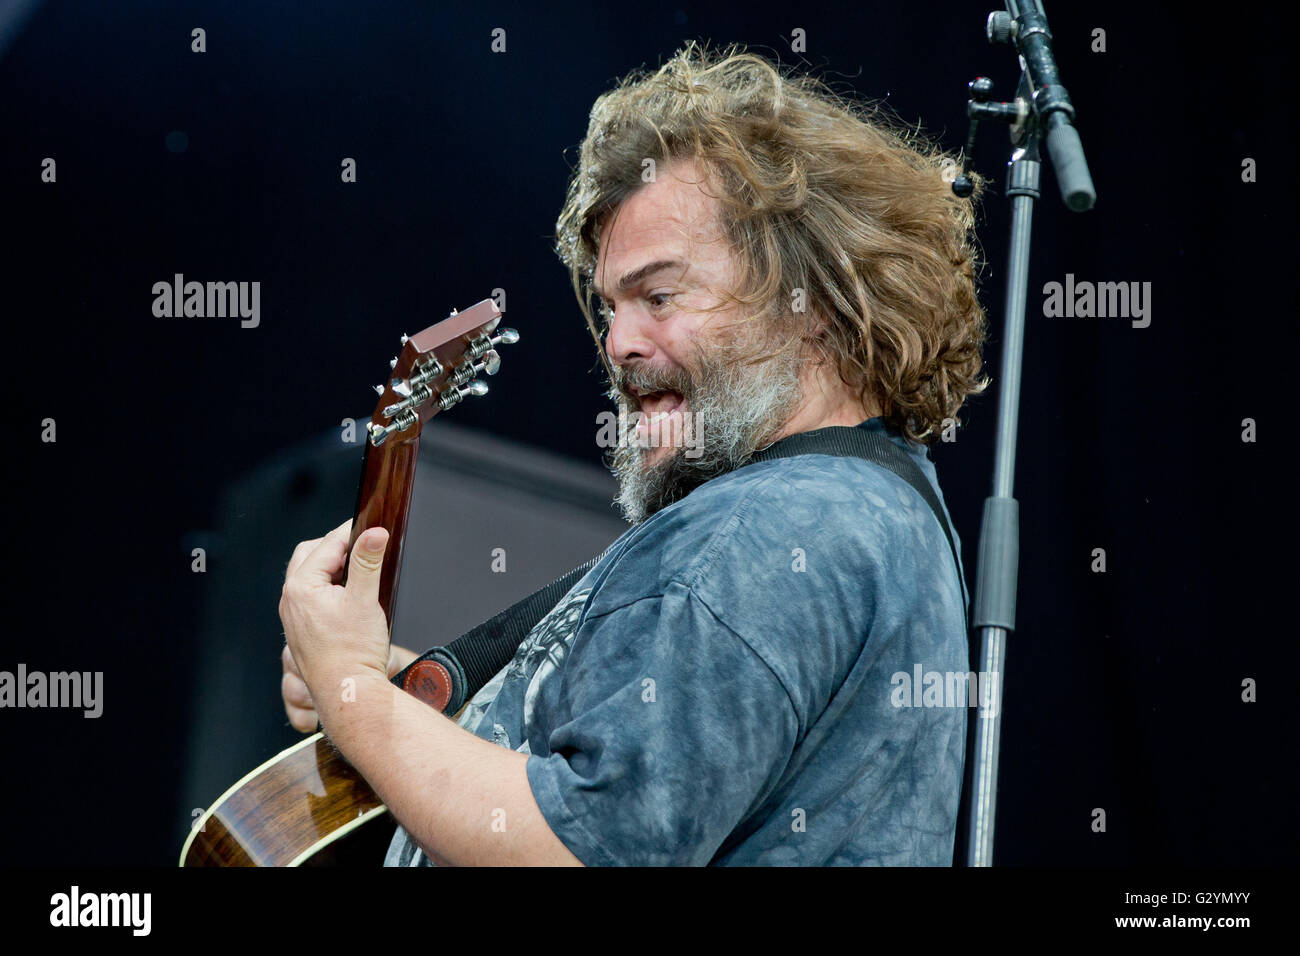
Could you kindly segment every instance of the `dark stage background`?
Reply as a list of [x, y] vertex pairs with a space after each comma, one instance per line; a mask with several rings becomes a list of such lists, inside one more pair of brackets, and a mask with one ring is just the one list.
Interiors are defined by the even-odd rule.
[[[195, 724], [215, 693], [201, 667], [214, 594], [266, 592], [265, 566], [282, 568], [296, 539], [275, 522], [240, 528], [243, 550], [221, 549], [231, 487], [373, 408], [372, 391], [399, 338], [504, 288], [509, 322], [523, 333], [488, 395], [454, 411], [454, 424], [570, 461], [584, 475], [599, 465], [594, 416], [606, 407], [594, 352], [551, 244], [551, 230], [592, 100], [631, 67], [659, 63], [688, 38], [744, 42], [787, 63], [806, 62], [840, 89], [879, 99], [956, 150], [965, 142], [965, 82], [983, 72], [1009, 97], [1017, 74], [1012, 54], [983, 42], [984, 3], [529, 6], [484, 2], [461, 9], [346, 3], [52, 3], [0, 5], [0, 191], [4, 220], [7, 533], [0, 669], [104, 671], [104, 713], [0, 710], [4, 768], [0, 863], [173, 865], [192, 816], [185, 774], [197, 745], [221, 730]], [[1111, 2], [1047, 7], [1100, 199], [1091, 213], [1067, 213], [1048, 167], [1035, 223], [1017, 482], [1023, 529], [1018, 625], [1008, 648], [997, 853], [1000, 865], [1259, 864], [1294, 860], [1291, 648], [1289, 482], [1280, 481], [1293, 343], [1296, 205], [1288, 33], [1265, 12], [1235, 21]], [[990, 484], [995, 391], [969, 405], [959, 440], [933, 450], [973, 586], [980, 510]], [[1003, 192], [1006, 132], [986, 130], [975, 163], [992, 181], [981, 219], [989, 372], [998, 380], [1009, 210]], [[200, 281], [260, 281], [261, 325], [245, 330], [236, 319], [154, 318], [152, 286], [178, 273]], [[1075, 279], [1151, 283], [1151, 323], [1043, 317], [1043, 285]], [[277, 703], [279, 631], [273, 602], [245, 610], [265, 628], [265, 684], [220, 688], [232, 716]], [[349, 517], [351, 489], [344, 488], [310, 522], [319, 534]], [[473, 537], [439, 543], [487, 566], [491, 541]], [[206, 573], [191, 571], [191, 548], [211, 548]], [[342, 158], [356, 158], [357, 183], [340, 182]], [[1258, 703], [1241, 701], [1244, 679], [1258, 681]], [[191, 52], [192, 28], [206, 30], [206, 53]], [[792, 30], [806, 30], [807, 53], [791, 52]], [[1093, 548], [1105, 548], [1107, 572], [1091, 572]], [[56, 159], [57, 182], [41, 182], [44, 158]], [[506, 53], [490, 51], [495, 27], [506, 29]], [[57, 442], [41, 442], [45, 418], [56, 419]], [[1093, 808], [1106, 810], [1106, 832], [1093, 832]], [[1242, 182], [1244, 159], [1256, 161], [1257, 182]], [[281, 716], [268, 738], [293, 740]], [[1106, 52], [1091, 50], [1095, 28], [1105, 29]]]

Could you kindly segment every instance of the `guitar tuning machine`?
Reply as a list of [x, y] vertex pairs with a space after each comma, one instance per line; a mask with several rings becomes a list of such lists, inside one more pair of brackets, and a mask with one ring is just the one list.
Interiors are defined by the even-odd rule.
[[[480, 372], [494, 375], [501, 365], [496, 351], [489, 351], [479, 363], [463, 363], [449, 379], [439, 398], [440, 407], [445, 410], [457, 404], [469, 395], [479, 396], [487, 393], [488, 387], [486, 383], [476, 380], [470, 381]], [[388, 418], [399, 416], [398, 421], [416, 407], [421, 406], [434, 395], [426, 383], [422, 382], [410, 388], [409, 393], [402, 401], [387, 406], [382, 412]]]
[[408, 409], [399, 415], [397, 419], [387, 426], [377, 426], [372, 422], [367, 422], [366, 427], [372, 445], [376, 447], [382, 445], [387, 438], [394, 433], [402, 431], [414, 425], [418, 419], [418, 413], [412, 409]]
[[469, 396], [482, 396], [488, 392], [488, 384], [480, 380], [475, 380], [462, 387], [455, 387], [440, 396], [439, 403], [442, 410], [447, 410], [459, 403]]
[[[432, 356], [429, 363], [405, 383], [401, 383], [394, 389], [404, 399], [388, 406], [382, 411], [385, 417], [392, 418], [408, 409], [422, 405], [431, 398], [433, 394], [427, 383], [443, 372], [443, 366]], [[500, 357], [494, 350], [488, 350], [478, 362], [468, 361], [456, 368], [445, 384], [442, 405], [445, 410], [462, 400], [464, 395], [451, 399], [452, 392], [445, 389], [456, 389], [467, 384], [481, 371], [493, 376], [500, 369]], [[481, 391], [472, 391], [477, 396], [486, 392], [486, 384]]]
[[383, 413], [386, 418], [393, 418], [394, 416], [421, 405], [432, 397], [433, 393], [426, 384], [420, 384], [408, 389], [403, 382], [403, 387], [395, 389], [398, 394], [405, 396], [402, 401], [394, 403], [384, 408]]
[[448, 380], [448, 384], [453, 387], [461, 386], [472, 379], [480, 372], [484, 372], [490, 376], [496, 374], [500, 367], [500, 357], [496, 351], [490, 349], [481, 356], [481, 361], [467, 361], [458, 367]]
[[426, 384], [443, 373], [444, 368], [435, 356], [430, 354], [427, 361], [408, 379], [411, 389]]
[[519, 334], [516, 330], [508, 328], [498, 330], [490, 335], [486, 334], [480, 336], [470, 342], [467, 352], [470, 358], [477, 359], [499, 344], [511, 345], [519, 342]]

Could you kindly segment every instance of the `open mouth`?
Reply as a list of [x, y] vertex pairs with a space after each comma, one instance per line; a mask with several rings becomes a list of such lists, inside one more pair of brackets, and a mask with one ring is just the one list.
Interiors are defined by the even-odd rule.
[[681, 408], [684, 403], [684, 398], [680, 393], [670, 390], [652, 392], [637, 392], [640, 411], [646, 420], [654, 421]]
[[635, 442], [643, 448], [680, 447], [684, 440], [686, 398], [682, 393], [669, 389], [653, 391], [633, 388], [631, 392], [637, 403], [638, 413], [636, 417]]

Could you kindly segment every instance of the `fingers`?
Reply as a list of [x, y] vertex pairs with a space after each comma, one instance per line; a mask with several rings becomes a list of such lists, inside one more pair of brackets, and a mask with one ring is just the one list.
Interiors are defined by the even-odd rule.
[[284, 668], [282, 679], [282, 697], [290, 723], [295, 729], [305, 733], [314, 731], [318, 724], [318, 716], [309, 690], [299, 671], [290, 651], [286, 644], [282, 657]]
[[314, 703], [307, 686], [300, 676], [285, 672], [282, 677], [282, 696], [286, 704], [301, 710], [315, 712]]
[[301, 542], [295, 547], [287, 567], [286, 580], [293, 576], [306, 558], [320, 543], [323, 539], [319, 538]]
[[[289, 580], [294, 577], [330, 584], [343, 566], [352, 523], [350, 518], [322, 538], [301, 542], [296, 546], [287, 568], [284, 594], [281, 601], [281, 618], [285, 613], [285, 601], [289, 593]], [[282, 652], [282, 697], [289, 722], [297, 730], [304, 733], [314, 732], [319, 725], [318, 715], [308, 687], [287, 643]]]
[[385, 528], [372, 528], [366, 530], [358, 539], [351, 555], [351, 562], [347, 588], [352, 599], [365, 603], [377, 602], [379, 597], [384, 554], [389, 540], [389, 534]]
[[288, 565], [286, 575], [286, 579], [294, 574], [302, 565], [307, 558], [325, 541], [341, 536], [345, 542], [350, 535], [352, 519], [349, 519], [326, 535], [319, 538], [301, 542], [295, 548]]
[[287, 643], [282, 650], [282, 662], [285, 673], [291, 673], [301, 679], [302, 675]]
[[317, 730], [319, 722], [316, 710], [303, 710], [286, 703], [286, 712], [291, 726], [296, 730], [302, 733], [312, 733]]
[[336, 583], [343, 568], [347, 553], [350, 525], [350, 521], [340, 526], [320, 540], [316, 548], [310, 552], [297, 569], [297, 576], [311, 584], [332, 584]]

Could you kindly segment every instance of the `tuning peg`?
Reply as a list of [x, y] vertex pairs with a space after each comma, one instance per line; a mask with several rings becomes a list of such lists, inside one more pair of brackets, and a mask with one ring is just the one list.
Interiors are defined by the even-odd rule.
[[517, 330], [507, 328], [498, 330], [491, 335], [485, 334], [478, 337], [471, 342], [466, 353], [472, 358], [477, 359], [499, 344], [514, 344], [520, 340]]
[[419, 418], [418, 414], [413, 410], [404, 411], [394, 422], [386, 426], [376, 426], [372, 421], [365, 423], [372, 445], [378, 447], [392, 434], [404, 430], [413, 426]]
[[[419, 384], [410, 389], [402, 401], [387, 406], [383, 411], [385, 418], [391, 418], [407, 410], [422, 405], [432, 397], [433, 393], [426, 384]], [[399, 389], [397, 394], [403, 394]]]
[[398, 362], [398, 357], [394, 357], [390, 359], [390, 369], [395, 369]]
[[408, 379], [412, 387], [428, 383], [443, 373], [444, 368], [434, 354], [430, 354], [428, 358]]
[[383, 395], [385, 390], [383, 385], [379, 385], [372, 386], [378, 395]]
[[409, 338], [407, 334], [403, 333], [400, 338], [400, 344], [404, 346], [408, 343]]
[[500, 369], [500, 357], [494, 350], [490, 350], [481, 357], [481, 361], [466, 361], [455, 369], [447, 384], [453, 387], [459, 386], [468, 382], [481, 372], [485, 372], [489, 375], [494, 375]]
[[447, 410], [459, 403], [469, 396], [482, 396], [488, 392], [488, 384], [480, 380], [475, 380], [462, 387], [454, 388], [440, 397], [439, 402], [442, 410]]

